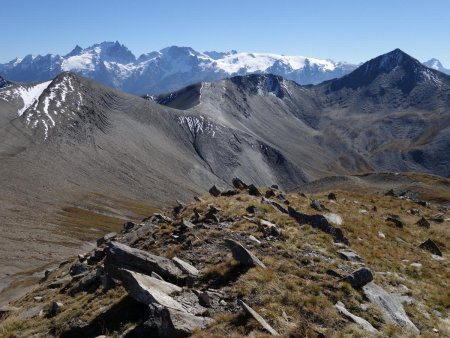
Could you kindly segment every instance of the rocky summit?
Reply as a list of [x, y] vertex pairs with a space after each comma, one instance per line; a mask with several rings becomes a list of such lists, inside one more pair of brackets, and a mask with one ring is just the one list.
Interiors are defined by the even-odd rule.
[[432, 203], [421, 198], [429, 196], [424, 186], [437, 187], [438, 183], [428, 176], [428, 182], [417, 179], [415, 191], [401, 191], [398, 185], [393, 188], [375, 184], [343, 187], [330, 180], [306, 185], [296, 192], [284, 192], [276, 185], [269, 187], [258, 187], [236, 178], [232, 180], [233, 189], [225, 190], [215, 186], [210, 189], [210, 194], [165, 207], [139, 222], [125, 222], [121, 230], [101, 237], [93, 249], [64, 261], [41, 276], [39, 284], [23, 297], [0, 309], [0, 332], [3, 337], [242, 337], [246, 336], [327, 337], [356, 336], [361, 337], [450, 336], [450, 327], [448, 319], [450, 267], [448, 261], [448, 210], [437, 195]]

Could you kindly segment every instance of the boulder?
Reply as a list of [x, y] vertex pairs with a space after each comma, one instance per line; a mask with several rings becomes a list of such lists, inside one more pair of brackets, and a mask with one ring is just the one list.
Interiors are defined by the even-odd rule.
[[182, 279], [187, 276], [183, 274], [182, 270], [177, 267], [173, 261], [167, 258], [154, 255], [142, 250], [132, 248], [126, 245], [116, 242], [110, 242], [107, 251], [107, 257], [105, 263], [105, 268], [110, 271], [115, 268], [123, 268], [131, 270], [135, 270], [143, 273], [150, 274], [154, 272], [161, 276], [166, 280], [175, 281]]
[[191, 335], [194, 330], [199, 329], [204, 329], [215, 321], [211, 318], [198, 316], [182, 311], [178, 311], [171, 308], [164, 308], [161, 312], [161, 323], [158, 332], [160, 337], [181, 338], [187, 337]]
[[221, 193], [221, 196], [230, 197], [228, 196], [233, 196], [239, 194], [239, 190], [233, 189], [228, 189], [230, 190], [226, 190]]
[[98, 239], [97, 240], [97, 245], [98, 247], [102, 245], [107, 243], [108, 242], [113, 240], [117, 237], [117, 233], [115, 232], [111, 232], [102, 237]]
[[174, 261], [175, 265], [188, 275], [195, 277], [196, 277], [199, 275], [199, 271], [193, 266], [189, 263], [184, 261], [177, 257], [174, 257], [172, 260]]
[[431, 226], [431, 224], [423, 217], [418, 221], [417, 220], [416, 225], [427, 228], [430, 228]]
[[249, 267], [256, 267], [258, 266], [265, 269], [266, 267], [257, 257], [243, 246], [243, 245], [236, 241], [231, 239], [225, 239], [225, 243], [231, 250], [234, 258], [238, 261], [243, 265]]
[[359, 269], [354, 271], [350, 274], [341, 279], [343, 280], [342, 281], [348, 282], [352, 287], [356, 289], [360, 288], [369, 283], [373, 280], [373, 275], [371, 271], [367, 268], [363, 267]]
[[201, 203], [205, 201], [200, 197], [198, 196], [194, 196], [194, 200]]
[[125, 223], [122, 226], [123, 232], [126, 233], [127, 233], [136, 227], [136, 224], [133, 222], [130, 221]]
[[391, 214], [387, 216], [386, 221], [388, 222], [392, 222], [395, 226], [399, 228], [403, 228], [404, 227], [404, 223], [398, 215], [393, 215]]
[[339, 256], [345, 260], [350, 261], [357, 262], [361, 262], [362, 260], [362, 259], [359, 255], [354, 252], [350, 250], [342, 250], [338, 251]]
[[87, 262], [81, 262], [77, 261], [70, 267], [69, 274], [72, 276], [80, 275], [81, 274], [87, 271], [88, 271], [88, 267]]
[[275, 191], [271, 189], [268, 189], [265, 193], [265, 198], [271, 198], [271, 197], [275, 196]]
[[330, 192], [327, 197], [329, 200], [335, 201], [337, 200], [336, 195], [335, 193], [331, 192]]
[[255, 185], [251, 184], [252, 185], [249, 185], [247, 189], [248, 189], [249, 196], [250, 195], [255, 196], [257, 197], [262, 196], [261, 192], [259, 191]]
[[344, 235], [341, 229], [335, 227], [331, 225], [325, 217], [321, 215], [308, 215], [297, 211], [291, 207], [288, 207], [289, 216], [293, 218], [300, 224], [308, 224], [311, 226], [331, 235], [333, 237], [334, 241], [349, 245], [349, 241]]
[[195, 225], [189, 221], [183, 218], [178, 224], [179, 229], [183, 231], [190, 229], [194, 229], [195, 227]]
[[368, 321], [351, 313], [346, 309], [344, 304], [342, 302], [338, 301], [335, 305], [335, 307], [338, 311], [340, 313], [345, 317], [352, 321], [353, 322], [359, 325], [365, 330], [370, 333], [374, 333], [378, 332]]
[[281, 233], [276, 224], [270, 222], [265, 220], [259, 220], [259, 224], [258, 231], [262, 232], [265, 237], [269, 236], [278, 237]]
[[310, 206], [314, 209], [318, 211], [320, 211], [324, 208], [323, 207], [320, 201], [318, 200], [312, 200], [310, 204]]
[[221, 192], [214, 184], [209, 190], [209, 192], [212, 196], [216, 197], [220, 196]]
[[47, 317], [51, 318], [58, 314], [62, 311], [63, 305], [62, 303], [53, 301], [50, 306], [47, 312]]
[[181, 288], [173, 284], [165, 282], [155, 278], [139, 273], [124, 269], [120, 269], [120, 278], [124, 287], [131, 297], [142, 303], [147, 305], [154, 304], [184, 312], [186, 311], [180, 303], [179, 303], [170, 296], [172, 294], [181, 292]]
[[253, 309], [243, 301], [242, 300], [238, 300], [238, 304], [242, 307], [245, 312], [251, 316], [268, 332], [272, 335], [275, 336], [279, 336], [279, 333], [274, 329]]
[[180, 214], [183, 210], [185, 207], [183, 203], [177, 200], [176, 199], [176, 203], [177, 203], [173, 208], [172, 212], [174, 216], [176, 216]]
[[[373, 303], [378, 305], [382, 311], [385, 322], [390, 324], [394, 324], [415, 334], [419, 334], [420, 333], [416, 326], [413, 324], [407, 315], [399, 298], [386, 292], [384, 289], [372, 282], [366, 285], [362, 288], [364, 295]], [[407, 336], [406, 332], [404, 336]]]
[[246, 208], [246, 211], [251, 214], [260, 214], [264, 213], [264, 209], [256, 207], [256, 206], [251, 205]]
[[67, 276], [63, 277], [51, 282], [48, 286], [48, 288], [53, 289], [65, 288], [72, 280], [72, 277], [70, 276]]
[[241, 190], [244, 190], [248, 188], [248, 185], [244, 183], [241, 179], [237, 178], [233, 178], [232, 180], [232, 184], [234, 188]]
[[419, 245], [419, 248], [430, 252], [435, 255], [440, 256], [442, 257], [442, 253], [440, 249], [435, 242], [430, 239], [427, 240]]
[[414, 208], [412, 208], [408, 210], [408, 213], [412, 214], [410, 215], [415, 215], [422, 216], [423, 214], [421, 210]]
[[98, 283], [99, 285], [101, 276], [104, 269], [100, 268], [102, 269], [94, 270], [89, 272], [78, 281], [76, 282], [74, 286], [72, 286], [68, 292], [71, 296], [79, 292], [83, 291], [87, 291], [95, 286], [99, 286], [94, 284]]

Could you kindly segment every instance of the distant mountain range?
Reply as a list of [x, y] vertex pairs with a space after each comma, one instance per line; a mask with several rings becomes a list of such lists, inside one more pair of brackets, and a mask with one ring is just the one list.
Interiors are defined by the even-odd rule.
[[172, 46], [136, 57], [123, 45], [118, 42], [103, 42], [87, 48], [76, 47], [69, 53], [63, 56], [50, 54], [34, 56], [28, 55], [21, 59], [17, 58], [5, 64], [0, 64], [0, 74], [9, 80], [21, 82], [44, 81], [50, 80], [63, 71], [70, 71], [89, 78], [114, 88], [139, 95], [148, 94], [159, 94], [176, 90], [194, 83], [204, 81], [213, 81], [234, 76], [255, 73], [269, 73], [282, 76], [287, 79], [292, 80], [300, 84], [316, 84], [320, 82], [345, 75], [357, 67], [351, 64], [300, 56], [289, 56], [266, 53], [239, 53], [235, 51], [225, 52], [198, 52], [188, 47], [182, 47]]

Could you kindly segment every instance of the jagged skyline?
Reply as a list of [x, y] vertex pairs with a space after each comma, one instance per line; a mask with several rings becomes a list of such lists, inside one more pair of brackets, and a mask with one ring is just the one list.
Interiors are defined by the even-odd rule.
[[375, 55], [399, 48], [423, 61], [436, 57], [448, 68], [450, 64], [450, 54], [447, 47], [440, 42], [445, 41], [449, 26], [446, 15], [450, 5], [444, 1], [437, 1], [431, 6], [425, 7], [418, 1], [410, 1], [406, 7], [402, 1], [363, 3], [349, 0], [345, 5], [330, 1], [307, 3], [283, 1], [275, 9], [272, 2], [256, 1], [217, 3], [198, 1], [193, 5], [179, 1], [153, 2], [136, 1], [124, 8], [123, 3], [106, 1], [89, 2], [82, 0], [75, 5], [67, 2], [53, 7], [49, 1], [36, 2], [28, 1], [26, 5], [13, 3], [4, 4], [2, 10], [7, 13], [0, 23], [2, 30], [10, 33], [0, 36], [1, 55], [0, 62], [7, 62], [16, 57], [22, 57], [28, 54], [66, 54], [77, 44], [85, 47], [101, 41], [118, 40], [137, 55], [153, 50], [158, 50], [171, 45], [188, 46], [200, 51], [212, 50], [225, 51], [233, 49], [250, 52], [269, 52], [288, 55], [305, 55], [318, 58], [328, 58], [357, 64]]

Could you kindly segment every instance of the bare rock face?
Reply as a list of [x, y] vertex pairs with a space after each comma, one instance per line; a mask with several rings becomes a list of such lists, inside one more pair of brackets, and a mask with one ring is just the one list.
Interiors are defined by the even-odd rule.
[[185, 312], [175, 310], [171, 308], [166, 308], [161, 311], [161, 324], [159, 328], [159, 335], [162, 337], [179, 338], [186, 337], [190, 336], [195, 329], [203, 329], [214, 322], [212, 318], [198, 316]]
[[253, 309], [243, 301], [242, 300], [238, 300], [239, 305], [243, 308], [245, 312], [252, 316], [262, 327], [272, 335], [275, 336], [279, 336], [279, 333], [274, 329]]
[[236, 241], [231, 239], [225, 239], [225, 243], [231, 250], [234, 258], [238, 261], [243, 265], [249, 267], [256, 267], [258, 266], [265, 269], [266, 267], [257, 257], [243, 246], [243, 245]]
[[386, 292], [384, 289], [372, 282], [363, 287], [363, 291], [365, 295], [371, 302], [376, 304], [379, 306], [383, 313], [384, 320], [388, 323], [394, 324], [399, 326], [415, 334], [419, 334], [420, 333], [416, 326], [411, 321], [404, 310], [403, 306], [399, 298]]
[[440, 256], [442, 256], [442, 252], [435, 242], [430, 239], [427, 240], [419, 245], [420, 248], [424, 250], [428, 251], [435, 255]]
[[105, 268], [123, 268], [137, 271], [148, 274], [155, 272], [166, 280], [176, 281], [185, 277], [182, 270], [177, 267], [173, 261], [167, 258], [154, 255], [139, 249], [135, 249], [123, 244], [116, 242], [110, 242], [107, 252], [107, 258], [105, 264]]

